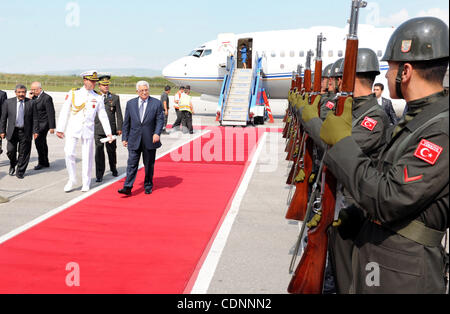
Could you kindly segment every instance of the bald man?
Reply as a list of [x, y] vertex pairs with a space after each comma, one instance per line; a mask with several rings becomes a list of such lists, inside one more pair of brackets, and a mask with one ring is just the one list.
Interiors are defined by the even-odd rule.
[[38, 153], [38, 165], [34, 169], [39, 170], [46, 168], [50, 166], [48, 156], [48, 152], [47, 137], [49, 130], [51, 134], [54, 134], [56, 126], [55, 111], [53, 102], [52, 97], [45, 93], [43, 90], [40, 82], [34, 82], [31, 84], [30, 97], [34, 102], [37, 111], [38, 119], [39, 136], [35, 139], [35, 143], [36, 149]]

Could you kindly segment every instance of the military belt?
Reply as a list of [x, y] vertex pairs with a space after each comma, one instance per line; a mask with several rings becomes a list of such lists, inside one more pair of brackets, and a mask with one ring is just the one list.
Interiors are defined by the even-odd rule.
[[388, 227], [375, 220], [371, 221], [376, 224], [384, 227], [408, 239], [425, 246], [430, 247], [436, 247], [441, 245], [443, 237], [444, 237], [446, 232], [433, 229], [426, 226], [421, 222], [416, 220], [411, 222], [405, 226], [399, 227]]

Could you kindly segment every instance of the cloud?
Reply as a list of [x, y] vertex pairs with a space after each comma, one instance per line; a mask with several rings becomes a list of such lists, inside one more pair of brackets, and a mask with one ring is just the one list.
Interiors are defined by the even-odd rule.
[[398, 12], [391, 15], [387, 17], [380, 17], [379, 20], [380, 24], [384, 26], [398, 26], [409, 19], [415, 17], [420, 17], [429, 16], [436, 17], [444, 21], [448, 26], [449, 22], [449, 11], [444, 9], [438, 8], [431, 8], [431, 9], [419, 11], [415, 16], [411, 16], [407, 9], [403, 9]]
[[438, 18], [442, 20], [448, 25], [449, 23], [449, 11], [447, 10], [442, 9], [438, 8], [432, 8], [426, 11], [424, 10], [422, 10], [417, 14], [417, 17], [422, 16], [430, 16]]
[[406, 9], [402, 9], [402, 10], [387, 17], [380, 17], [380, 24], [387, 26], [397, 26], [404, 22], [410, 18], [408, 11]]

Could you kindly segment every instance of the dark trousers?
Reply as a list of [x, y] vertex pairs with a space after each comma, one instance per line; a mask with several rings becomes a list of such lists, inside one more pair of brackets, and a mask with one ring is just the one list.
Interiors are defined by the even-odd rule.
[[189, 133], [193, 133], [192, 118], [192, 113], [188, 111], [181, 111], [182, 119], [182, 125], [188, 129]]
[[2, 148], [2, 139], [0, 136], [0, 153], [1, 155], [3, 151]]
[[337, 228], [331, 227], [328, 230], [329, 242], [328, 247], [329, 251], [329, 269], [326, 270], [329, 272], [330, 277], [333, 277], [337, 294], [348, 294], [349, 292], [352, 281], [352, 254], [354, 245], [354, 241], [351, 239], [344, 240], [340, 235]]
[[48, 152], [47, 137], [49, 129], [47, 128], [39, 132], [39, 136], [35, 139], [35, 143], [36, 149], [38, 153], [38, 164], [44, 166], [49, 166]]
[[96, 179], [102, 179], [105, 172], [105, 154], [104, 149], [106, 145], [106, 149], [108, 157], [110, 169], [113, 173], [117, 171], [116, 164], [117, 166], [117, 157], [116, 153], [117, 145], [115, 140], [111, 143], [101, 143], [99, 140], [106, 137], [106, 135], [101, 135], [95, 134], [95, 153], [96, 175]]
[[16, 173], [23, 175], [27, 168], [29, 161], [31, 152], [32, 142], [32, 137], [26, 135], [23, 128], [15, 128], [12, 138], [8, 141], [7, 148], [7, 155], [10, 161], [10, 165], [12, 168], [17, 167]]
[[168, 115], [164, 115], [164, 122], [163, 131], [166, 131], [166, 128], [168, 120]]
[[143, 161], [145, 168], [145, 173], [144, 186], [145, 190], [153, 188], [153, 183], [154, 167], [156, 155], [156, 149], [147, 150], [142, 142], [138, 150], [129, 150], [129, 156], [127, 166], [127, 176], [126, 180], [124, 184], [124, 188], [132, 189], [135, 181], [139, 165], [140, 157], [142, 153], [143, 156]]
[[180, 109], [175, 109], [177, 118], [172, 127], [175, 128], [180, 126], [182, 121], [182, 116], [180, 111], [178, 110]]

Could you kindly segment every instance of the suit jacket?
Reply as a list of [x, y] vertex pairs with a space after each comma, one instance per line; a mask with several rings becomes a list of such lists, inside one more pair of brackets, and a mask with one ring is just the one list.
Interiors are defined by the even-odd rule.
[[52, 97], [44, 92], [38, 97], [32, 97], [36, 107], [38, 119], [38, 123], [39, 131], [45, 131], [49, 129], [55, 129], [56, 127], [55, 111]]
[[1, 116], [3, 104], [6, 100], [7, 99], [7, 95], [6, 92], [0, 90], [0, 118]]
[[[15, 97], [6, 100], [3, 106], [2, 115], [0, 121], [0, 133], [6, 133], [6, 137], [9, 142], [13, 135], [15, 127], [16, 122], [17, 110], [17, 98]], [[38, 123], [37, 112], [33, 101], [27, 98], [26, 97], [24, 105], [24, 130], [27, 137], [32, 141], [32, 133], [38, 133]]]
[[387, 99], [382, 97], [382, 107], [386, 113], [392, 125], [396, 125], [398, 121], [398, 119], [393, 107], [391, 100]]
[[162, 146], [161, 142], [153, 143], [153, 138], [154, 134], [161, 134], [164, 124], [164, 114], [161, 102], [155, 98], [149, 97], [147, 106], [142, 123], [141, 123], [139, 115], [139, 97], [129, 100], [126, 106], [125, 115], [123, 123], [123, 129], [122, 140], [128, 142], [128, 150], [138, 150], [142, 141], [146, 150], [156, 149]]
[[[104, 99], [105, 110], [107, 114], [111, 127], [112, 135], [117, 135], [117, 130], [122, 130], [123, 122], [123, 117], [120, 102], [119, 96], [111, 93], [108, 93], [105, 101]], [[97, 113], [95, 120], [95, 134], [97, 135], [106, 136], [105, 132], [103, 128], [100, 120]]]

